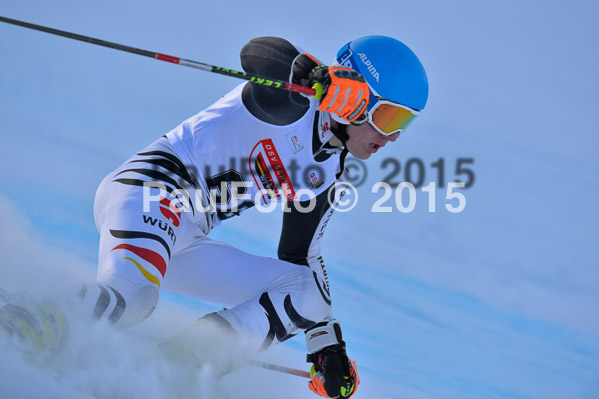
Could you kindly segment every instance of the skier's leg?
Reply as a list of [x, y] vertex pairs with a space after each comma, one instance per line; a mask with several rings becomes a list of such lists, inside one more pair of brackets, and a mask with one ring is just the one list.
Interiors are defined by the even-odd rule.
[[274, 259], [252, 255], [230, 246], [204, 237], [197, 240], [183, 251], [173, 256], [168, 274], [164, 281], [163, 288], [172, 292], [228, 305], [233, 307], [217, 312], [218, 316], [227, 321], [253, 351], [265, 349], [274, 342], [280, 342], [310, 327], [323, 320], [331, 317], [330, 301], [322, 275], [305, 266]]
[[[205, 234], [195, 223], [194, 216], [200, 220], [205, 217], [194, 205], [192, 198], [183, 205], [176, 200], [181, 197], [175, 190], [192, 194], [192, 183], [184, 167], [174, 155], [166, 139], [161, 139], [139, 153], [104, 179], [97, 192], [94, 208], [96, 224], [101, 236], [100, 241], [97, 284], [85, 284], [80, 294], [86, 316], [96, 320], [104, 319], [121, 327], [127, 327], [141, 321], [151, 314], [158, 301], [158, 292], [171, 258], [180, 248], [184, 248], [190, 237]], [[160, 183], [163, 187], [143, 187], [146, 182]]]

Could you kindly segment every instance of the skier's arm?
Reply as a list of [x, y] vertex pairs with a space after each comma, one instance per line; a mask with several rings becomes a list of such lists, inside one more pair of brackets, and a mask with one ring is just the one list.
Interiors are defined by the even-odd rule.
[[[291, 79], [295, 82], [312, 88], [314, 84], [319, 84], [322, 91], [319, 110], [333, 113], [348, 122], [358, 119], [368, 105], [369, 89], [363, 76], [349, 68], [340, 66], [328, 67], [309, 54], [300, 52], [293, 44], [284, 39], [272, 37], [260, 37], [252, 40], [243, 47], [240, 55], [243, 69], [252, 74], [285, 81]], [[310, 101], [301, 94], [250, 83], [245, 86], [242, 95], [243, 104], [255, 117], [265, 122], [276, 125], [287, 125], [300, 119], [310, 107]]]
[[295, 264], [307, 266], [318, 272], [324, 271], [324, 262], [321, 255], [321, 239], [327, 224], [333, 213], [334, 209], [331, 207], [329, 198], [333, 193], [331, 189], [327, 189], [310, 201], [315, 201], [315, 206], [312, 211], [308, 212], [303, 211], [308, 207], [308, 201], [302, 201], [296, 207], [293, 202], [288, 205], [289, 210], [284, 211], [282, 229], [278, 249], [278, 258]]
[[[306, 342], [309, 362], [313, 363], [309, 388], [318, 395], [333, 398], [339, 397], [348, 398], [355, 392], [359, 382], [359, 378], [355, 362], [351, 361], [346, 354], [345, 343], [342, 339], [340, 325], [337, 320], [332, 320], [332, 310], [327, 320], [322, 321], [306, 331]], [[334, 196], [334, 189], [329, 189], [312, 199], [317, 202], [312, 212], [302, 213], [300, 209], [306, 209], [307, 204], [301, 204], [302, 208], [297, 208], [291, 205], [289, 212], [285, 212], [283, 219], [283, 225], [278, 253], [279, 258], [293, 263], [310, 267], [314, 270], [322, 271], [324, 278], [324, 283], [320, 290], [321, 294], [326, 293], [330, 304], [330, 295], [326, 278], [324, 262], [320, 253], [321, 249], [320, 241], [334, 209], [331, 205]]]

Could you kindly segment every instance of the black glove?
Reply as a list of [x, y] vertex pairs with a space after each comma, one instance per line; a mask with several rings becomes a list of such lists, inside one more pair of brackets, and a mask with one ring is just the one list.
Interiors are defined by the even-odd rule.
[[317, 93], [314, 97], [320, 101], [319, 110], [335, 114], [348, 123], [358, 119], [364, 112], [368, 105], [370, 92], [366, 81], [362, 75], [350, 68], [339, 66], [328, 67], [310, 54], [302, 53], [294, 60], [293, 65], [292, 82], [317, 89]]
[[348, 398], [354, 394], [359, 383], [359, 376], [357, 372], [356, 364], [349, 359], [346, 354], [345, 343], [342, 339], [339, 321], [334, 320], [326, 323], [321, 323], [306, 332], [306, 340], [309, 353], [306, 360], [313, 363], [311, 370], [311, 379], [308, 384], [309, 388], [318, 395], [329, 398]]

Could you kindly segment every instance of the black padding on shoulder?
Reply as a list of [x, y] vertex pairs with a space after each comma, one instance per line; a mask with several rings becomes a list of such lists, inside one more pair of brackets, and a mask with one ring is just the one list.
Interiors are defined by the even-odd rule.
[[[242, 95], [243, 102], [247, 109], [257, 118], [265, 122], [277, 125], [287, 125], [300, 119], [307, 111], [309, 107], [309, 100], [298, 93], [268, 87], [253, 83], [245, 85]], [[264, 77], [285, 81], [289, 81], [293, 61], [299, 52], [291, 43], [284, 39], [273, 37], [261, 37], [253, 39], [242, 48], [240, 55], [242, 67], [246, 72]]]

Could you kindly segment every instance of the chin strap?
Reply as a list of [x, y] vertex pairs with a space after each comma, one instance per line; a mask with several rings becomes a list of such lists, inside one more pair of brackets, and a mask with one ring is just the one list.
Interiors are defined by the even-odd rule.
[[346, 147], [346, 143], [349, 138], [348, 134], [347, 133], [347, 125], [338, 123], [337, 128], [333, 129], [331, 129], [332, 133], [342, 142], [343, 147]]
[[331, 128], [331, 133], [336, 137], [342, 142], [343, 147], [346, 147], [346, 142], [349, 138], [347, 131], [348, 122], [345, 121], [341, 118], [334, 114], [327, 114], [329, 121], [333, 119], [336, 123], [336, 129]]
[[333, 136], [338, 137], [344, 146], [345, 142], [349, 138], [346, 133], [346, 128], [344, 125], [341, 131], [341, 137], [339, 137], [340, 132], [336, 129], [333, 131], [331, 121], [333, 115], [325, 112], [318, 112], [318, 115], [315, 121], [314, 135], [317, 136], [320, 143], [318, 146], [313, 148], [313, 152], [315, 156], [323, 152], [331, 154], [340, 153], [344, 150], [344, 147], [332, 147], [329, 143], [329, 141]]

